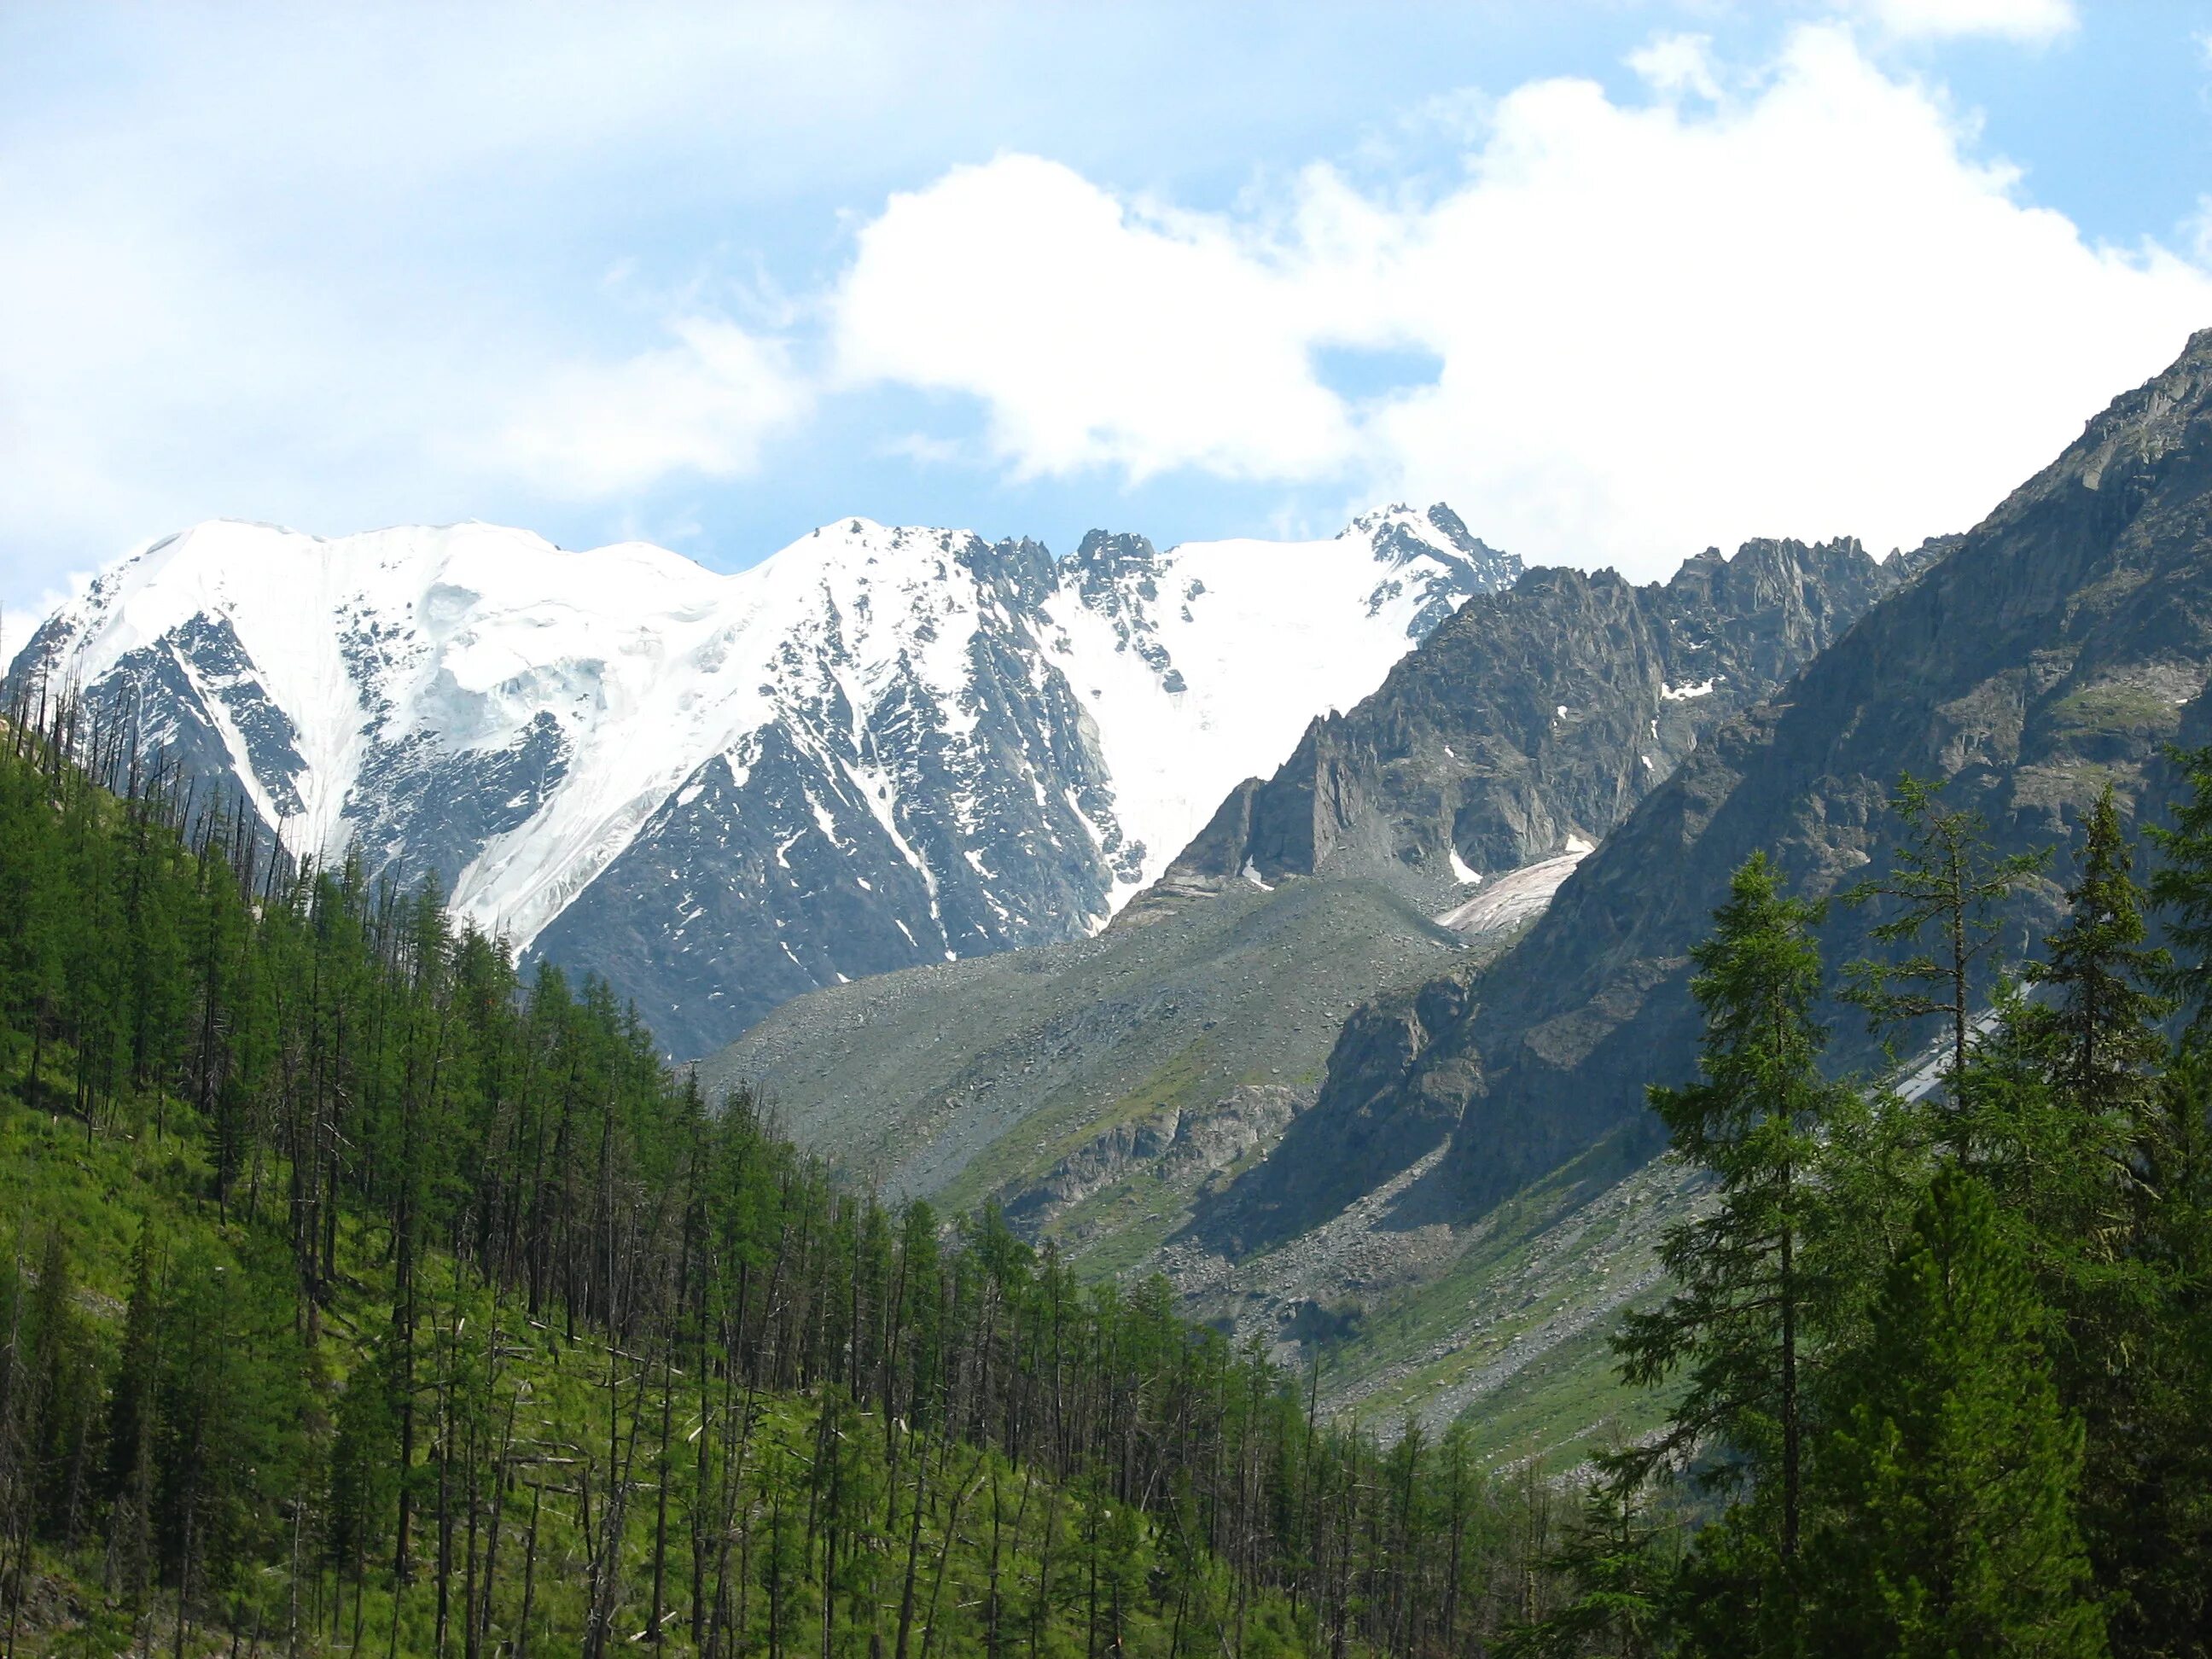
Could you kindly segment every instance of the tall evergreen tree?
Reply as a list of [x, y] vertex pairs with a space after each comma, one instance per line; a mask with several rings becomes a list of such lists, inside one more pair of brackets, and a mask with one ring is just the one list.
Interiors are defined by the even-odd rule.
[[2212, 1653], [2212, 1438], [2204, 1430], [2212, 1419], [2212, 747], [2169, 750], [2188, 792], [2167, 808], [2168, 823], [2145, 830], [2161, 859], [2148, 885], [2172, 951], [2159, 987], [2188, 1015], [2175, 1052], [2160, 1079], [2142, 1139], [2146, 1217], [2140, 1251], [2155, 1291], [2154, 1330], [2138, 1394], [2138, 1455], [2124, 1517], [2129, 1534], [2115, 1628], [2124, 1638], [2172, 1653]]
[[1835, 1410], [1820, 1446], [1816, 1490], [1827, 1516], [1808, 1556], [1818, 1650], [1844, 1658], [1878, 1653], [1920, 1659], [1976, 1659], [2027, 1654], [2084, 1658], [2104, 1651], [2104, 1632], [2073, 1504], [2082, 1462], [2082, 1427], [2061, 1407], [2040, 1340], [2051, 1316], [2036, 1297], [2026, 1267], [1999, 1228], [1995, 1204], [1981, 1183], [1953, 1170], [1936, 1177], [1908, 1246], [1887, 1273], [1873, 1340], [1835, 1378]]
[[2142, 1651], [2170, 1618], [2152, 1609], [2172, 1540], [2158, 1515], [2176, 1449], [2172, 1380], [2173, 1281], [2160, 1259], [2160, 1166], [2168, 1108], [2191, 1068], [2160, 1075], [2168, 1054], [2160, 1025], [2170, 1006], [2156, 989], [2171, 969], [2166, 952], [2150, 946], [2130, 848], [2112, 790], [2106, 788], [2087, 816], [2066, 920], [2045, 939], [2044, 958], [2027, 966], [2028, 994], [2005, 999], [2002, 1021], [1983, 1053], [1961, 1151], [1962, 1162], [2000, 1196], [2003, 1223], [2020, 1243], [2043, 1298], [2059, 1316], [2049, 1344], [2061, 1401], [2083, 1419], [2087, 1438], [2080, 1498], [2094, 1565], [2108, 1592], [2113, 1638], [2124, 1648]]
[[1942, 1018], [1949, 1049], [1947, 1077], [1955, 1100], [1966, 1068], [1979, 975], [2001, 940], [2005, 901], [2049, 860], [2045, 852], [1998, 856], [1990, 845], [1984, 817], [1972, 809], [1944, 807], [1940, 799], [1943, 783], [1905, 775], [1901, 776], [1889, 805], [1906, 831], [1892, 853], [1887, 872], [1845, 890], [1847, 903], [1875, 906], [1879, 916], [1871, 936], [1880, 945], [1912, 947], [1899, 960], [1871, 959], [1849, 965], [1847, 998], [1865, 1008], [1877, 1028]]
[[1787, 894], [1779, 869], [1759, 854], [1736, 872], [1711, 939], [1696, 948], [1693, 992], [1705, 1018], [1699, 1080], [1681, 1087], [1653, 1087], [1650, 1095], [1680, 1157], [1711, 1172], [1717, 1191], [1706, 1213], [1669, 1229], [1659, 1254], [1679, 1289], [1658, 1309], [1629, 1315], [1613, 1341], [1627, 1382], [1653, 1387], [1681, 1370], [1686, 1380], [1662, 1434], [1613, 1466], [1623, 1479], [1699, 1459], [1701, 1483], [1739, 1497], [1741, 1551], [1723, 1573], [1754, 1626], [1788, 1620], [1788, 1595], [1766, 1593], [1790, 1571], [1802, 1542], [1809, 1372], [1820, 1304], [1816, 1247], [1820, 1192], [1810, 1174], [1839, 1092], [1817, 1069], [1826, 1033], [1814, 1016], [1822, 978], [1812, 931], [1820, 907]]
[[1563, 1579], [1563, 1604], [1543, 1619], [1511, 1627], [1496, 1648], [1500, 1659], [1578, 1659], [1597, 1653], [1611, 1659], [1648, 1659], [1668, 1650], [1673, 1631], [1668, 1606], [1673, 1577], [1679, 1565], [1676, 1532], [1665, 1520], [1648, 1513], [1637, 1492], [1602, 1480], [1587, 1488], [1580, 1513], [1561, 1548], [1546, 1564]]
[[2172, 954], [2160, 985], [2188, 1015], [2187, 1039], [2200, 1045], [2212, 1038], [2212, 745], [2193, 749], [2169, 749], [2169, 758], [2188, 787], [2187, 797], [2169, 805], [2166, 824], [2148, 826], [2145, 834], [2160, 856], [2160, 866], [2153, 874], [2148, 889], [2153, 903], [2162, 914]]
[[2171, 969], [2166, 953], [2147, 945], [2142, 894], [2133, 878], [2133, 856], [2112, 785], [2105, 786], [2087, 817], [2075, 883], [2068, 890], [2069, 914], [2064, 924], [2045, 939], [2045, 957], [2029, 964], [2025, 978], [2042, 993], [2033, 1025], [2048, 1043], [2054, 1079], [2084, 1110], [2131, 1115], [2141, 1111], [2153, 1064], [2165, 1052], [2158, 1025], [2169, 1006], [2154, 988]]

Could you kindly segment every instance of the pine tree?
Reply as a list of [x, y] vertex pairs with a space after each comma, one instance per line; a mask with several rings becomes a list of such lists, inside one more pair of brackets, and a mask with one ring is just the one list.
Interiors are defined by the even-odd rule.
[[119, 1359], [110, 1389], [103, 1489], [111, 1507], [107, 1588], [133, 1607], [152, 1584], [155, 1448], [159, 1430], [158, 1378], [162, 1361], [158, 1261], [150, 1229], [143, 1225], [134, 1249], [132, 1287], [126, 1307]]
[[1581, 1510], [1562, 1547], [1546, 1564], [1567, 1586], [1564, 1604], [1540, 1620], [1514, 1626], [1496, 1647], [1499, 1659], [1577, 1659], [1585, 1654], [1603, 1654], [1613, 1659], [1644, 1659], [1668, 1650], [1670, 1587], [1677, 1565], [1674, 1528], [1646, 1512], [1635, 1492], [1615, 1481], [1600, 1480], [1587, 1489]]
[[2045, 993], [2035, 1023], [2051, 1045], [2053, 1077], [2084, 1110], [2124, 1114], [2139, 1111], [2148, 1086], [2148, 1072], [2165, 1050], [2157, 1026], [2169, 1006], [2153, 988], [2171, 968], [2166, 953], [2147, 945], [2142, 895], [2132, 877], [2133, 858], [2112, 786], [2101, 791], [2087, 820], [2076, 881], [2067, 891], [2069, 911], [2064, 925], [2045, 939], [2045, 958], [2028, 965], [2027, 981]]
[[2189, 790], [2167, 809], [2171, 825], [2145, 831], [2162, 858], [2148, 886], [2172, 951], [2159, 986], [2189, 1015], [2175, 1053], [2160, 1075], [2141, 1140], [2145, 1216], [2138, 1252], [2154, 1294], [2153, 1333], [2136, 1381], [2131, 1477], [2116, 1520], [2124, 1536], [2103, 1544], [2116, 1581], [2115, 1635], [2148, 1650], [2203, 1653], [2212, 1644], [2212, 1439], [2204, 1431], [2212, 1416], [2212, 748], [2169, 751]]
[[2176, 1152], [2185, 1143], [2194, 1062], [2171, 1064], [2159, 1024], [2170, 1006], [2155, 988], [2171, 977], [2166, 953], [2149, 947], [2131, 855], [2112, 790], [2106, 790], [2089, 815], [2066, 921], [2045, 940], [2045, 959], [2027, 968], [2030, 994], [2002, 997], [2002, 1022], [1978, 1055], [1976, 1083], [1960, 1146], [1961, 1163], [1998, 1194], [2002, 1224], [2020, 1245], [2042, 1298], [2058, 1316], [2048, 1344], [2061, 1401], [2084, 1423], [2086, 1448], [2079, 1500], [2092, 1563], [2106, 1593], [2114, 1643], [2125, 1650], [2171, 1650], [2158, 1632], [2187, 1626], [2203, 1590], [2177, 1582], [2166, 1565], [2179, 1556], [2204, 1559], [2206, 1516], [2178, 1476], [2183, 1453], [2202, 1437], [2201, 1419], [2190, 1407], [2176, 1262], [2190, 1252], [2172, 1226], [2187, 1210]]
[[1818, 1494], [1829, 1515], [1810, 1553], [1819, 1649], [1840, 1656], [1878, 1653], [1944, 1659], [2003, 1655], [2088, 1656], [2103, 1652], [2103, 1619], [2094, 1596], [2073, 1498], [2082, 1463], [2082, 1429], [2060, 1405], [2040, 1340], [2051, 1316], [2035, 1296], [2027, 1268], [2003, 1237], [1991, 1195], [1972, 1177], [1948, 1170], [1935, 1181], [1910, 1243], [1887, 1274], [1873, 1340], [1835, 1378], [1836, 1413], [1820, 1448]]
[[2169, 966], [2165, 952], [2148, 946], [2141, 894], [2132, 878], [2132, 855], [2109, 787], [2090, 814], [2066, 921], [2045, 940], [2045, 958], [2027, 967], [2027, 996], [2001, 996], [2001, 1018], [1961, 1138], [1961, 1157], [2008, 1200], [2052, 1304], [2065, 1315], [2081, 1376], [2109, 1368], [2087, 1349], [2137, 1346], [2125, 1332], [2144, 1306], [2139, 1265], [2154, 1196], [2145, 1180], [2158, 1148], [2157, 1066], [2166, 1052], [2158, 1024], [2169, 1006], [2151, 988]]

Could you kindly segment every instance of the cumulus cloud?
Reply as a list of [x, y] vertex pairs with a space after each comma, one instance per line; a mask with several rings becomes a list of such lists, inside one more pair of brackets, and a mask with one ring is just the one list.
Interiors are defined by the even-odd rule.
[[840, 366], [849, 379], [889, 379], [925, 388], [980, 392], [988, 404], [994, 443], [1024, 473], [1057, 472], [1104, 461], [1140, 479], [1165, 468], [1192, 465], [1233, 477], [1291, 477], [1334, 467], [1355, 437], [1346, 410], [1310, 374], [1297, 343], [1322, 335], [1336, 272], [1303, 244], [1283, 248], [1238, 222], [1118, 200], [1060, 164], [1018, 155], [954, 171], [925, 191], [899, 196], [860, 234], [858, 254], [837, 298], [836, 334]]
[[[585, 4], [555, 27], [506, 3], [421, 14], [400, 28], [357, 14], [250, 6], [222, 14], [76, 9], [71, 29], [6, 29], [0, 124], [16, 165], [0, 181], [0, 595], [26, 605], [71, 568], [199, 516], [230, 513], [334, 532], [405, 520], [499, 515], [574, 538], [704, 521], [732, 562], [858, 498], [877, 512], [1077, 521], [1124, 482], [1172, 477], [1159, 496], [1304, 518], [1400, 495], [1453, 500], [1486, 535], [1528, 556], [1663, 569], [1684, 550], [1753, 533], [1858, 532], [1881, 546], [1967, 523], [2211, 316], [2212, 230], [2181, 230], [2187, 255], [2090, 245], [1988, 153], [1940, 89], [1893, 73], [1899, 41], [1972, 34], [2045, 43], [2075, 26], [2066, 0], [1821, 0], [1843, 21], [1798, 32], [1771, 63], [1663, 34], [1633, 54], [1633, 92], [1573, 79], [1453, 92], [1442, 68], [1481, 32], [1362, 21], [1356, 62], [1340, 15], [1146, 5], [1034, 16], [983, 1], [943, 9], [722, 7], [658, 14]], [[1162, 189], [1249, 188], [1222, 211], [1109, 186], [1109, 175], [1180, 182]], [[1728, 40], [1767, 39], [1731, 8], [1684, 7]], [[1221, 61], [1266, 66], [1222, 85]], [[857, 202], [851, 240], [823, 234]], [[1326, 151], [1346, 167], [1284, 169]]]
[[[1972, 523], [2116, 392], [2158, 370], [2212, 313], [2212, 278], [2172, 252], [2091, 246], [2063, 216], [2025, 204], [2012, 170], [1976, 160], [1957, 118], [1926, 88], [1886, 75], [1843, 27], [1805, 27], [1748, 87], [1681, 40], [1638, 55], [1646, 96], [1616, 101], [1595, 82], [1567, 78], [1524, 85], [1499, 101], [1458, 185], [1424, 202], [1378, 198], [1317, 167], [1273, 212], [1199, 214], [1115, 196], [1062, 166], [1012, 155], [896, 198], [863, 232], [831, 311], [842, 374], [972, 395], [1003, 461], [1020, 474], [1204, 472], [1453, 501], [1484, 537], [1528, 556], [1657, 573], [1694, 549], [1761, 534], [1859, 534], [1880, 550]], [[1425, 352], [1441, 366], [1428, 384], [1361, 397], [1331, 385], [1334, 348]]]
[[552, 494], [586, 498], [636, 492], [679, 471], [726, 479], [753, 470], [764, 440], [802, 419], [812, 398], [811, 386], [792, 365], [786, 345], [717, 318], [690, 318], [672, 325], [677, 343], [617, 362], [561, 366], [499, 434], [485, 459], [520, 471]]

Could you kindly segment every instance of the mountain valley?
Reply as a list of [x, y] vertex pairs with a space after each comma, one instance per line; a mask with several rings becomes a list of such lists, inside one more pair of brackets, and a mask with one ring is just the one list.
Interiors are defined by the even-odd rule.
[[[84, 692], [204, 782], [234, 790], [295, 850], [349, 854], [402, 882], [436, 876], [459, 912], [573, 973], [604, 975], [709, 1089], [757, 1088], [787, 1130], [862, 1184], [956, 1212], [988, 1206], [1095, 1277], [1165, 1274], [1186, 1311], [1292, 1362], [1319, 1358], [1333, 1402], [1440, 1423], [1478, 1403], [1493, 1454], [1559, 1455], [1633, 1418], [1599, 1340], [1613, 1311], [1657, 1291], [1649, 1244], [1698, 1192], [1665, 1161], [1641, 1091], [1693, 1063], [1686, 959], [1734, 867], [1765, 846], [1817, 896], [1887, 866], [1888, 789], [1904, 770], [1949, 779], [2008, 849], [2066, 840], [2097, 788], [2156, 805], [2166, 740], [2205, 733], [2212, 629], [2201, 558], [2212, 445], [2212, 337], [2199, 337], [2172, 369], [2093, 420], [2081, 439], [1972, 531], [1877, 562], [1854, 543], [1753, 542], [1639, 587], [1607, 572], [1518, 568], [1441, 507], [1370, 514], [1328, 543], [1152, 545], [1101, 532], [1061, 562], [1036, 544], [842, 520], [736, 578], [637, 545], [580, 556], [480, 525], [321, 543], [255, 526], [208, 525], [126, 560], [46, 623], [12, 671]], [[2039, 881], [2007, 922], [2013, 954], [2057, 915], [2056, 885]], [[1873, 915], [1835, 908], [1826, 931], [1836, 961], [1874, 949]], [[1853, 1018], [1834, 1010], [1839, 1066], [1881, 1063]]]

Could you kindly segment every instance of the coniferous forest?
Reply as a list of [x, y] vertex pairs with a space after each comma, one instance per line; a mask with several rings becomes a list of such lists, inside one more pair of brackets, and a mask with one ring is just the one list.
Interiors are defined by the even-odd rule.
[[[2205, 1652], [2212, 1565], [2212, 753], [2183, 756], [2187, 798], [2138, 842], [2107, 792], [2066, 869], [1990, 855], [1975, 817], [1910, 778], [1897, 791], [1899, 854], [1840, 902], [1872, 906], [1890, 957], [1830, 972], [1817, 950], [1820, 911], [1763, 858], [1744, 867], [1697, 961], [1706, 1043], [1698, 1075], [1652, 1091], [1677, 1156], [1706, 1172], [1706, 1201], [1664, 1243], [1671, 1293], [1630, 1316], [1614, 1340], [1622, 1373], [1668, 1401], [1667, 1428], [1571, 1475], [1482, 1468], [1466, 1432], [1330, 1421], [1305, 1376], [1178, 1319], [1166, 1286], [1087, 1283], [998, 1219], [888, 1207], [793, 1150], [750, 1099], [703, 1100], [604, 986], [517, 971], [501, 943], [452, 926], [436, 895], [287, 860], [236, 805], [204, 799], [120, 731], [71, 705], [13, 710], [0, 763], [0, 1651], [592, 1655], [634, 1645], [705, 1655], [2174, 1654]], [[1936, 1047], [1926, 1085], [1905, 1092], [1823, 1071], [1824, 1014], [1838, 994], [1911, 1054]], [[2000, 917], [2022, 883], [2063, 882], [2068, 915], [2026, 963], [1999, 961]]]

